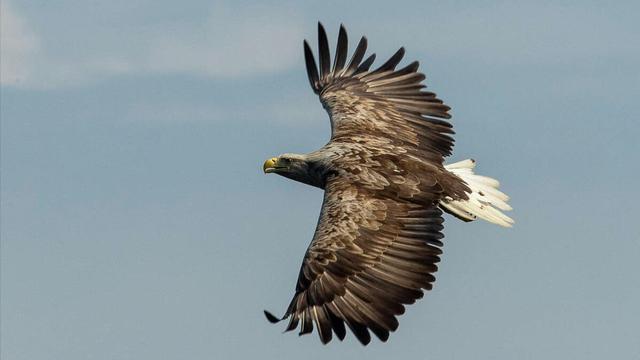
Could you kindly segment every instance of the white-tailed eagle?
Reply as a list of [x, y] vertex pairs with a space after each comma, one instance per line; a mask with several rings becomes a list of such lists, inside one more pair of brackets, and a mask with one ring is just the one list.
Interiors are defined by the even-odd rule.
[[315, 327], [323, 343], [329, 342], [334, 334], [342, 341], [348, 327], [362, 344], [369, 344], [372, 333], [384, 342], [398, 326], [397, 316], [403, 314], [405, 305], [413, 303], [432, 287], [442, 251], [443, 210], [467, 222], [479, 218], [507, 227], [514, 222], [500, 211], [510, 209], [507, 196], [499, 191], [497, 180], [472, 173], [476, 162], [470, 159], [444, 166], [444, 157], [451, 154], [453, 143], [449, 109], [433, 92], [425, 91], [424, 75], [418, 71], [418, 61], [396, 70], [405, 52], [403, 47], [377, 69], [370, 70], [375, 54], [364, 59], [368, 41], [362, 36], [349, 62], [347, 36], [344, 27], [340, 27], [335, 56], [331, 64], [329, 45], [324, 27], [319, 23], [319, 67], [308, 44], [304, 41], [304, 52], [309, 82], [331, 118], [331, 140], [319, 150], [306, 154], [285, 154], [266, 160], [263, 169], [265, 173], [275, 173], [300, 182], [324, 189], [324, 200], [316, 231], [303, 260], [293, 298], [283, 317], [279, 318], [265, 311], [267, 318], [274, 323], [289, 317], [287, 332], [300, 327], [300, 334], [311, 333]]

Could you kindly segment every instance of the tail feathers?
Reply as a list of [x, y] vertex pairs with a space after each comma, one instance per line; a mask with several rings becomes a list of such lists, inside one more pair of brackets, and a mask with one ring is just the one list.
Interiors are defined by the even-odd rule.
[[497, 180], [485, 176], [477, 175], [473, 172], [475, 165], [475, 160], [468, 159], [444, 166], [446, 169], [465, 181], [468, 186], [471, 190], [468, 200], [456, 200], [447, 196], [440, 201], [440, 206], [444, 210], [465, 221], [471, 221], [480, 218], [495, 224], [506, 227], [511, 227], [515, 221], [501, 212], [508, 211], [513, 209], [507, 203], [509, 197], [505, 194], [498, 190], [499, 184]]

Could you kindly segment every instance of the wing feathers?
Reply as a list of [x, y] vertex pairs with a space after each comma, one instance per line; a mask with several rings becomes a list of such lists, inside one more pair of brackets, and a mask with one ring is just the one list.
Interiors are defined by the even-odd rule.
[[320, 87], [319, 79], [318, 70], [313, 54], [307, 41], [305, 39], [304, 44], [304, 48], [305, 62], [308, 76], [310, 84], [316, 95], [319, 91], [319, 85]]
[[333, 73], [339, 73], [343, 68], [345, 64], [348, 51], [348, 39], [346, 31], [342, 24], [340, 27], [337, 45], [336, 50], [336, 56], [334, 60]]
[[419, 62], [417, 61], [413, 61], [413, 62], [401, 69], [396, 71], [396, 74], [401, 75], [407, 74], [410, 73], [416, 73], [419, 67]]
[[365, 322], [364, 318], [359, 313], [357, 310], [355, 310], [351, 303], [340, 297], [333, 302], [337, 305], [334, 308], [338, 311], [345, 320], [348, 326], [356, 336], [360, 342], [364, 345], [366, 345], [370, 342], [371, 338], [367, 328], [364, 324]]
[[364, 57], [367, 47], [367, 38], [363, 36], [360, 40], [354, 53], [344, 74], [344, 76], [351, 76], [355, 71]]
[[[300, 272], [299, 287], [284, 317], [290, 317], [286, 332], [300, 327], [299, 335], [311, 333], [315, 327], [323, 344], [331, 341], [334, 332], [339, 340], [345, 337], [345, 323], [360, 342], [366, 345], [371, 341], [371, 332], [383, 342], [398, 328], [397, 316], [405, 313], [404, 305], [412, 303], [423, 296], [423, 290], [431, 290], [440, 253], [442, 221], [440, 210], [409, 203], [399, 203], [395, 200], [378, 200], [370, 198], [371, 194], [353, 188], [348, 184], [335, 180], [326, 185], [325, 199], [317, 231], [307, 253]], [[370, 224], [373, 219], [391, 219], [373, 230]], [[355, 223], [342, 225], [336, 218], [349, 218]], [[332, 248], [335, 255], [330, 257], [320, 255]], [[269, 321], [280, 321], [275, 316], [268, 314]], [[333, 260], [323, 262], [326, 257]]]
[[264, 309], [264, 313], [269, 322], [274, 323], [274, 324], [279, 322], [283, 319], [279, 319], [271, 313], [269, 311], [265, 310]]
[[[415, 154], [437, 162], [442, 163], [443, 157], [449, 155], [453, 146], [453, 138], [442, 135], [442, 129], [437, 126], [442, 120], [451, 118], [448, 108], [434, 93], [423, 91], [425, 75], [418, 71], [419, 63], [415, 61], [398, 70], [395, 70], [405, 55], [405, 48], [401, 48], [377, 69], [369, 71], [375, 60], [375, 53], [364, 59], [367, 47], [366, 37], [361, 38], [347, 66], [345, 65], [348, 49], [347, 33], [343, 26], [340, 27], [332, 71], [328, 40], [324, 27], [318, 23], [319, 72], [308, 44], [305, 41], [305, 58], [310, 83], [330, 114], [332, 125], [332, 138], [337, 134], [359, 135], [364, 127], [370, 132], [379, 131], [384, 137], [394, 133], [394, 140], [406, 141], [405, 145], [412, 144]], [[367, 119], [367, 126], [356, 122], [360, 119]], [[419, 142], [411, 141], [417, 135]], [[452, 127], [446, 122], [448, 128]]]
[[310, 310], [311, 309], [307, 308], [301, 312], [300, 320], [302, 325], [301, 324], [301, 329], [298, 335], [302, 335], [310, 333], [313, 331], [313, 326], [312, 319], [310, 314]]
[[285, 331], [291, 331], [297, 328], [299, 323], [299, 319], [297, 315], [290, 317], [290, 321]]
[[327, 36], [324, 28], [321, 23], [318, 23], [318, 39], [319, 55], [320, 75], [320, 79], [324, 81], [329, 76], [331, 63], [330, 58], [329, 46]]
[[[332, 123], [332, 138], [357, 139], [365, 129], [373, 135], [367, 139], [377, 139], [388, 146], [401, 146], [407, 157], [424, 159], [423, 165], [399, 165], [401, 175], [379, 173], [356, 168], [353, 174], [361, 180], [368, 176], [369, 184], [384, 184], [374, 191], [337, 177], [326, 183], [323, 207], [314, 237], [301, 266], [295, 295], [281, 320], [265, 310], [266, 319], [274, 323], [289, 318], [286, 331], [298, 330], [300, 335], [311, 333], [315, 327], [323, 344], [331, 341], [334, 333], [339, 340], [345, 339], [347, 326], [364, 346], [371, 341], [371, 332], [383, 342], [399, 327], [397, 317], [405, 312], [405, 306], [423, 297], [424, 291], [432, 288], [442, 252], [442, 213], [434, 202], [443, 190], [435, 175], [418, 169], [432, 163], [441, 164], [443, 156], [450, 152], [453, 144], [451, 126], [447, 121], [449, 108], [432, 92], [423, 90], [425, 75], [417, 71], [420, 64], [416, 61], [396, 70], [405, 54], [405, 49], [401, 48], [378, 68], [370, 72], [376, 54], [366, 57], [367, 39], [362, 37], [347, 64], [348, 38], [344, 26], [340, 27], [333, 63], [330, 55], [328, 39], [324, 27], [318, 22], [318, 65], [308, 42], [304, 40], [304, 55], [309, 82], [329, 113]], [[391, 162], [388, 158], [380, 157], [380, 163]]]
[[376, 54], [375, 53], [370, 55], [367, 59], [358, 66], [354, 74], [359, 74], [368, 71], [371, 66], [375, 60], [376, 56]]
[[372, 72], [373, 73], [379, 73], [381, 72], [394, 70], [396, 66], [397, 66], [404, 56], [405, 52], [405, 51], [404, 47], [401, 47], [397, 52], [382, 65], [377, 69]]
[[332, 325], [324, 306], [312, 306], [312, 312], [313, 318], [317, 328], [322, 343], [325, 344], [332, 340]]
[[[393, 84], [395, 87], [405, 85], [414, 84], [419, 82], [425, 79], [425, 75], [418, 73], [411, 73], [397, 76], [396, 75], [382, 78], [374, 80], [369, 83], [369, 87], [372, 91], [376, 91], [376, 88], [383, 87], [386, 85]], [[384, 93], [384, 88], [380, 90]]]

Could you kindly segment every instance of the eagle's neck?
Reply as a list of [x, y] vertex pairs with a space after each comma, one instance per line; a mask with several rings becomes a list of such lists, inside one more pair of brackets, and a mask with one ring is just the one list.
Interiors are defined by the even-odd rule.
[[295, 168], [295, 171], [287, 174], [282, 174], [290, 179], [323, 189], [324, 189], [327, 177], [331, 175], [332, 171], [332, 164], [330, 154], [327, 154], [321, 151], [318, 151], [303, 155], [299, 155], [301, 160], [304, 162], [304, 166], [299, 166]]

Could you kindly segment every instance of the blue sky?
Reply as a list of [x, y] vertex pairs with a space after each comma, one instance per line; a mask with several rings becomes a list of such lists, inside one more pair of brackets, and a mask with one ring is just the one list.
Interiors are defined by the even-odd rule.
[[[122, 1], [98, 2], [1, 1], [1, 237], [1, 354], [3, 359], [171, 359], [327, 357], [381, 359], [393, 358], [590, 359], [640, 357], [640, 283], [638, 259], [640, 251], [638, 167], [640, 101], [640, 31], [638, 2], [439, 2], [423, 1], [348, 3], [333, 1], [301, 5], [297, 2]], [[419, 59], [430, 87], [452, 106], [457, 140], [452, 161], [472, 157], [479, 161], [478, 172], [499, 178], [512, 201], [516, 226], [512, 229], [446, 218], [445, 252], [434, 290], [409, 309], [388, 343], [362, 347], [352, 338], [323, 347], [315, 335], [300, 338], [264, 321], [263, 307], [280, 314], [291, 298], [301, 259], [313, 232], [323, 194], [319, 190], [260, 172], [263, 159], [285, 152], [307, 152], [322, 146], [329, 138], [329, 122], [308, 85], [302, 59], [302, 39], [315, 41], [317, 20], [325, 23], [333, 44], [341, 21], [353, 40], [366, 33], [371, 49], [383, 58], [406, 45], [408, 60]]]

